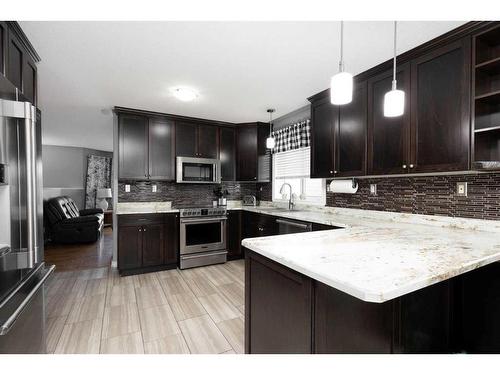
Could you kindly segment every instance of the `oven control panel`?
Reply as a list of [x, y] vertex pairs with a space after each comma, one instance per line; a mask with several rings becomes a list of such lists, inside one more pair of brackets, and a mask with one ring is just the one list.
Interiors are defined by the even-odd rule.
[[183, 217], [197, 217], [220, 216], [224, 216], [228, 213], [227, 212], [226, 208], [222, 207], [213, 207], [209, 208], [189, 208], [181, 209], [180, 212], [180, 216]]

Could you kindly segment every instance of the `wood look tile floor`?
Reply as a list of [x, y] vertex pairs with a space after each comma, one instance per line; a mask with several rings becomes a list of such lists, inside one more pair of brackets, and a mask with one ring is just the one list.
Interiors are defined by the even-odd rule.
[[49, 353], [153, 354], [173, 354], [204, 353], [215, 354], [244, 353], [244, 261], [238, 260], [224, 264], [186, 270], [171, 270], [120, 278], [116, 270], [108, 266], [83, 269], [67, 269], [57, 272], [47, 286], [47, 349]]

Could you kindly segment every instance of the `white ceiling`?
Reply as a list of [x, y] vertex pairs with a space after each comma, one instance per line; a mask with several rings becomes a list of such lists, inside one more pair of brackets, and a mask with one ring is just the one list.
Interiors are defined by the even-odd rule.
[[[308, 103], [307, 97], [328, 87], [330, 76], [337, 71], [339, 55], [339, 22], [52, 22], [19, 22], [42, 59], [39, 68], [39, 105], [43, 114], [43, 144], [49, 144], [88, 147], [105, 150], [112, 150], [112, 115], [109, 110], [115, 105], [232, 122], [265, 121], [269, 118], [265, 108], [275, 107], [277, 118]], [[347, 70], [355, 74], [391, 58], [393, 22], [360, 22], [345, 22], [344, 58]], [[464, 22], [429, 22], [399, 22], [398, 53], [403, 52], [458, 26]], [[199, 99], [189, 103], [180, 102], [171, 96], [169, 88], [179, 85], [192, 87], [200, 91]]]

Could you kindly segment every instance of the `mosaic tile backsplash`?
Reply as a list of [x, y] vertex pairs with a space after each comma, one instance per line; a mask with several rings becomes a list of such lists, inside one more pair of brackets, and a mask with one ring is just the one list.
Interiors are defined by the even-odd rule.
[[[357, 194], [336, 194], [327, 192], [327, 206], [408, 213], [484, 219], [495, 220], [500, 220], [500, 173], [486, 173], [482, 174], [410, 177], [393, 177], [358, 179], [359, 188]], [[464, 197], [456, 195], [456, 182], [468, 182], [468, 196]], [[377, 184], [377, 196], [370, 195], [370, 184]]]
[[[119, 190], [118, 199], [121, 202], [147, 202], [172, 201], [173, 207], [178, 207], [192, 205], [201, 205], [199, 206], [211, 205], [213, 200], [216, 199], [213, 190], [220, 185], [212, 184], [205, 185], [201, 184], [177, 184], [173, 182], [155, 181], [120, 181], [118, 186]], [[227, 189], [230, 194], [226, 197], [231, 200], [241, 200], [244, 195], [256, 195], [258, 200], [265, 200], [270, 201], [272, 197], [272, 183], [251, 183], [226, 182], [221, 185], [222, 189]], [[126, 194], [124, 184], [131, 184], [131, 191]], [[157, 186], [157, 193], [152, 193], [152, 187], [155, 183]]]

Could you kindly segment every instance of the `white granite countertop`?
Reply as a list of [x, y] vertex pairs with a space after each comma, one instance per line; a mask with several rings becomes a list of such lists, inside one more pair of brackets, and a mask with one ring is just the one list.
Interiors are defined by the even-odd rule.
[[173, 210], [171, 202], [118, 202], [117, 206], [115, 211], [117, 215], [130, 214], [138, 214], [161, 213], [172, 213], [179, 212], [178, 208]]
[[290, 212], [256, 207], [247, 210], [301, 220], [339, 226], [344, 229], [247, 239], [242, 240], [243, 246], [314, 279], [365, 301], [381, 303], [488, 264], [500, 260], [500, 222], [481, 220], [342, 209], [321, 209], [317, 211], [300, 211]]
[[[246, 247], [285, 266], [364, 301], [381, 303], [477, 268], [500, 260], [500, 221], [493, 221], [349, 209], [306, 207], [291, 211], [264, 203], [256, 207], [241, 206], [241, 201], [228, 201], [228, 210], [241, 210], [340, 227], [334, 230], [246, 239], [241, 242]], [[179, 212], [168, 202], [119, 203], [115, 211], [119, 214], [164, 213]]]

